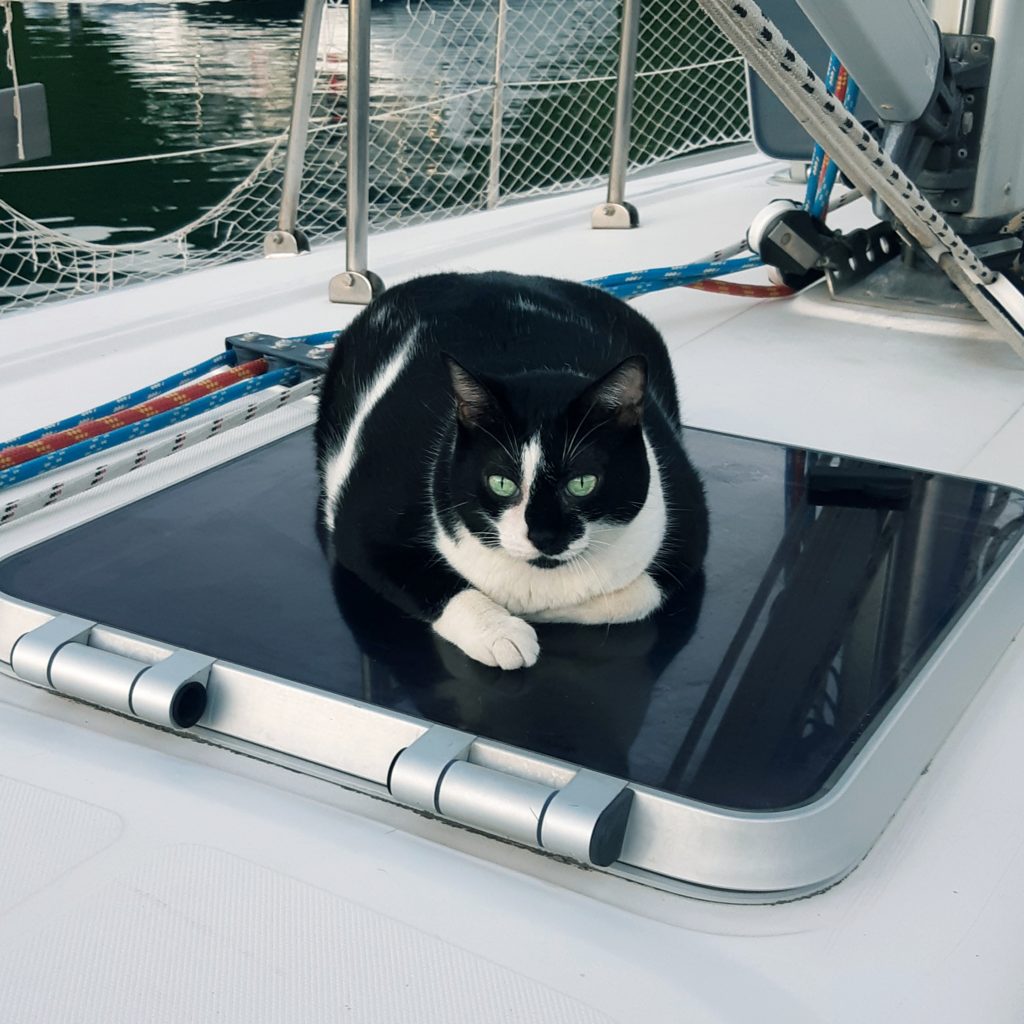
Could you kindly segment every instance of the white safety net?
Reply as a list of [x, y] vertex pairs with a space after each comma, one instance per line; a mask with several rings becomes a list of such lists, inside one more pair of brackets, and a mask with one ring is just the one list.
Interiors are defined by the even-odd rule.
[[[373, 8], [373, 25], [390, 18], [389, 33], [374, 35], [371, 58], [370, 223], [375, 228], [496, 206], [511, 199], [596, 184], [608, 171], [621, 12], [618, 0], [413, 0]], [[287, 139], [282, 132], [247, 176], [213, 208], [179, 230], [153, 241], [117, 245], [89, 243], [33, 221], [0, 199], [0, 311], [261, 255], [265, 236], [276, 224]], [[635, 170], [691, 152], [750, 138], [742, 60], [703, 14], [696, 0], [646, 0], [642, 8], [630, 165]], [[327, 0], [320, 39], [298, 225], [315, 247], [344, 234], [345, 200], [347, 9], [335, 0]]]

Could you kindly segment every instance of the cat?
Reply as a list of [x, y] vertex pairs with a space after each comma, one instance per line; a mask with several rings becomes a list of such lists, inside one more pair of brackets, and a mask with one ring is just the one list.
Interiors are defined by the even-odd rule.
[[670, 358], [658, 330], [627, 304], [593, 287], [550, 278], [491, 273], [426, 275], [391, 288], [361, 312], [337, 342], [322, 386], [315, 437], [321, 488], [319, 514], [331, 557], [390, 603], [424, 623], [475, 661], [508, 670], [532, 666], [540, 653], [534, 622], [615, 623], [643, 620], [702, 571], [709, 527], [702, 485], [682, 447], [680, 413]]

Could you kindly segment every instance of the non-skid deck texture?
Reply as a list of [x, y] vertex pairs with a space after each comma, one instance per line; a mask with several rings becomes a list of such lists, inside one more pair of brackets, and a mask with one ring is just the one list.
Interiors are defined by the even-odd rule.
[[755, 810], [791, 806], [814, 798], [908, 680], [1018, 535], [1019, 493], [965, 480], [884, 467], [689, 429], [686, 443], [707, 491], [712, 536], [703, 586], [696, 586], [652, 621], [611, 627], [540, 626], [541, 658], [533, 669], [506, 673], [474, 663], [420, 624], [401, 617], [350, 578], [329, 571], [314, 528], [317, 488], [310, 432], [302, 431], [100, 518], [0, 563], [0, 592], [220, 658], [716, 804]]

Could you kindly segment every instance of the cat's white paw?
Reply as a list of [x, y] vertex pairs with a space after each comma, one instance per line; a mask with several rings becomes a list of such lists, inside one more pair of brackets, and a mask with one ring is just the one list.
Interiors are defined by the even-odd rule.
[[441, 615], [433, 624], [434, 630], [442, 637], [458, 647], [471, 658], [489, 666], [510, 670], [534, 665], [539, 655], [539, 644], [534, 628], [522, 619], [514, 616], [478, 590], [470, 588], [459, 593], [449, 601]]

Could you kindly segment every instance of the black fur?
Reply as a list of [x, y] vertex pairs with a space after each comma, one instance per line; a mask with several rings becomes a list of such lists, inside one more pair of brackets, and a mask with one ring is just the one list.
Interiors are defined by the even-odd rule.
[[[484, 483], [490, 474], [516, 477], [510, 456], [539, 431], [549, 451], [564, 450], [571, 434], [586, 440], [570, 465], [552, 467], [537, 482], [527, 514], [530, 541], [546, 555], [559, 553], [580, 532], [583, 518], [630, 522], [644, 502], [649, 481], [643, 433], [648, 437], [660, 465], [670, 527], [650, 573], [666, 596], [700, 572], [707, 543], [707, 519], [702, 487], [680, 444], [680, 414], [669, 356], [658, 331], [630, 306], [594, 288], [547, 278], [488, 273], [423, 277], [392, 288], [364, 310], [342, 335], [327, 371], [315, 435], [320, 465], [344, 436], [364, 393], [414, 330], [418, 337], [411, 359], [362, 425], [360, 448], [333, 522], [332, 557], [386, 599], [420, 620], [435, 621], [449, 599], [468, 585], [440, 556], [433, 542], [433, 509], [449, 533], [461, 519], [485, 544], [498, 544], [491, 524], [503, 503]], [[574, 499], [565, 491], [565, 477], [595, 474], [599, 482], [592, 494]]]

